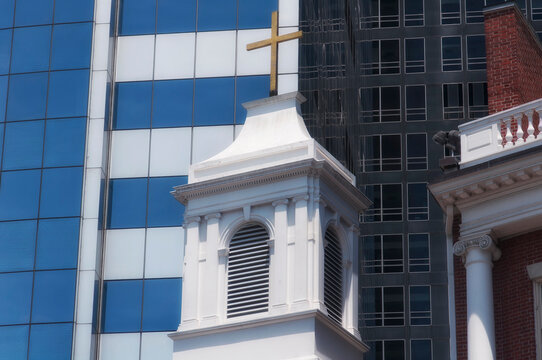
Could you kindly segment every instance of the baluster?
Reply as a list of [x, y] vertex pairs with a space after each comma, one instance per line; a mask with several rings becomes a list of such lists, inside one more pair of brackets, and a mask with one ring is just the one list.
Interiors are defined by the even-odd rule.
[[506, 130], [505, 136], [506, 142], [505, 146], [510, 145], [512, 144], [513, 134], [512, 136], [511, 128], [512, 118], [505, 120]]
[[499, 146], [504, 146], [504, 139], [505, 139], [503, 135], [503, 128], [505, 125], [502, 119], [500, 123], [498, 123], [498, 137], [497, 142]]
[[528, 120], [527, 137], [526, 141], [529, 141], [533, 139], [534, 137], [534, 131], [535, 131], [533, 123], [534, 115], [534, 111], [532, 112], [527, 112], [526, 115]]
[[542, 123], [541, 114], [542, 108], [538, 108], [534, 110], [533, 111], [533, 116], [535, 111], [538, 115], [539, 122], [538, 125], [538, 129], [539, 133], [538, 133], [537, 137], [540, 137], [542, 132]]
[[524, 135], [523, 126], [522, 128], [523, 113], [519, 113], [521, 114], [516, 114], [513, 116], [516, 122], [517, 127], [516, 134], [516, 143], [522, 140], [524, 141], [523, 137]]

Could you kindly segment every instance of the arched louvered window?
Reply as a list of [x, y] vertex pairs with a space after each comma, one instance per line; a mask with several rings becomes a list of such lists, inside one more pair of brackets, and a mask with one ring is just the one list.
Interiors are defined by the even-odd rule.
[[268, 311], [269, 293], [269, 235], [266, 229], [261, 225], [254, 223], [249, 223], [240, 228], [235, 234], [230, 242], [228, 262], [227, 315], [228, 318], [264, 312]]
[[336, 233], [331, 229], [327, 229], [325, 236], [324, 259], [324, 303], [328, 312], [328, 316], [333, 320], [339, 324], [342, 324], [343, 304], [343, 279], [342, 252], [339, 240]]

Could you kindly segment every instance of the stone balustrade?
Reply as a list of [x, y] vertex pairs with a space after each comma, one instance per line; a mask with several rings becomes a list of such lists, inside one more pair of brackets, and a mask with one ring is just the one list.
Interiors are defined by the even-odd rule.
[[542, 121], [539, 120], [542, 115], [542, 99], [539, 99], [516, 107], [469, 122], [459, 126], [461, 137], [461, 159], [460, 166], [464, 168], [487, 161], [499, 156], [508, 155], [504, 153], [512, 153], [542, 144]]

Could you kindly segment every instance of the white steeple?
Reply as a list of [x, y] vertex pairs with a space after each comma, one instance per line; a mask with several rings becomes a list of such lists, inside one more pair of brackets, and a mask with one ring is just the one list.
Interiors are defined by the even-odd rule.
[[355, 186], [355, 177], [309, 135], [298, 108], [304, 99], [299, 93], [291, 93], [243, 104], [249, 112], [243, 129], [234, 143], [217, 155], [190, 168], [188, 185], [176, 187], [174, 196], [186, 205], [185, 222], [186, 236], [185, 263], [183, 279], [181, 323], [177, 333], [170, 335], [174, 342], [174, 359], [335, 359], [339, 360], [360, 359], [367, 348], [361, 341], [357, 328], [358, 310], [358, 214], [369, 206], [369, 201]]

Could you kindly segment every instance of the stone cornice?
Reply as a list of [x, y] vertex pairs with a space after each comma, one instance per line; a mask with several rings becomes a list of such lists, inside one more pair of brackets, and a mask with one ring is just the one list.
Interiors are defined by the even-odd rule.
[[324, 161], [320, 161], [312, 159], [308, 159], [264, 169], [253, 171], [238, 175], [234, 175], [213, 180], [204, 181], [175, 187], [172, 193], [175, 198], [185, 205], [190, 200], [207, 196], [244, 189], [249, 187], [273, 183], [300, 176], [314, 176], [319, 177], [325, 181], [330, 182], [337, 190], [344, 194], [344, 199], [359, 211], [365, 210], [371, 203], [360, 190], [355, 187], [349, 182], [331, 166]]
[[471, 204], [488, 199], [506, 192], [513, 192], [525, 187], [542, 184], [542, 163], [539, 152], [533, 156], [529, 156], [524, 159], [512, 160], [502, 165], [482, 169], [473, 173], [432, 184], [429, 187], [439, 204], [444, 209], [449, 205], [454, 205], [458, 206]]
[[498, 248], [493, 238], [490, 234], [485, 234], [479, 236], [473, 237], [466, 239], [462, 239], [455, 243], [453, 247], [454, 255], [459, 256], [464, 260], [467, 253], [470, 249], [475, 248], [481, 248], [479, 249], [490, 251], [492, 255], [493, 261], [497, 261], [501, 257], [501, 252]]

